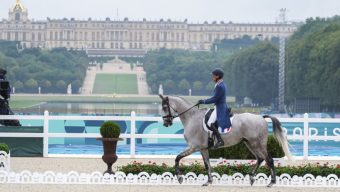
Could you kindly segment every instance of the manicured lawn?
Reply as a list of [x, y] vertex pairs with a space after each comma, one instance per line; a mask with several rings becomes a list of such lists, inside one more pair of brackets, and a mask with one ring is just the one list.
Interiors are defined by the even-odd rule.
[[138, 94], [137, 80], [137, 76], [134, 74], [97, 74], [95, 80], [93, 91], [94, 94], [112, 94], [114, 93], [119, 94]]

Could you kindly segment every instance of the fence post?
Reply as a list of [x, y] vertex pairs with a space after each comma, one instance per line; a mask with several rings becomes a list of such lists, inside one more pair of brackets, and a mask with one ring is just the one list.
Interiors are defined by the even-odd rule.
[[136, 130], [136, 115], [134, 111], [132, 111], [131, 114], [131, 127], [130, 132], [131, 130], [130, 137], [130, 156], [131, 158], [135, 158], [135, 154], [136, 142], [135, 138]]
[[43, 157], [48, 157], [48, 144], [49, 144], [48, 142], [49, 138], [48, 140], [49, 130], [49, 113], [46, 109], [46, 111], [44, 111], [44, 118], [43, 135]]
[[308, 115], [306, 112], [304, 115], [304, 129], [303, 134], [304, 132], [303, 139], [303, 158], [304, 160], [308, 160], [308, 150], [309, 134], [309, 128]]

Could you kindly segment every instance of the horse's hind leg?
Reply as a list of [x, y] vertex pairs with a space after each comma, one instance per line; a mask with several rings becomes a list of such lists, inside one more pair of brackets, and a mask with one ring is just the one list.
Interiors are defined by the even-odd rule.
[[179, 183], [181, 184], [183, 182], [183, 178], [184, 177], [180, 176], [179, 163], [181, 159], [197, 151], [198, 151], [198, 150], [194, 148], [189, 146], [188, 148], [187, 148], [182, 152], [178, 155], [177, 156], [175, 160], [175, 174], [177, 177]]
[[256, 174], [257, 170], [264, 160], [265, 159], [261, 158], [259, 153], [251, 147], [251, 146], [248, 142], [244, 142], [247, 147], [250, 151], [256, 158], [257, 162], [255, 166], [253, 168], [250, 174], [249, 173], [251, 187], [254, 184], [255, 180], [254, 178]]
[[270, 187], [276, 183], [276, 176], [274, 164], [274, 161], [272, 157], [269, 156], [271, 155], [267, 155], [266, 162], [270, 169], [271, 175], [271, 182], [266, 186], [269, 187]]
[[212, 184], [211, 168], [211, 166], [209, 160], [209, 153], [208, 149], [203, 149], [205, 150], [201, 150], [201, 154], [204, 162], [205, 167], [208, 173], [208, 181], [204, 184], [202, 185], [205, 186], [209, 186], [207, 185]]
[[250, 174], [250, 182], [251, 186], [254, 184], [255, 180], [254, 178], [256, 174], [256, 172], [259, 167], [263, 161], [263, 159], [258, 157], [255, 158], [257, 158], [257, 162], [256, 164], [252, 170]]

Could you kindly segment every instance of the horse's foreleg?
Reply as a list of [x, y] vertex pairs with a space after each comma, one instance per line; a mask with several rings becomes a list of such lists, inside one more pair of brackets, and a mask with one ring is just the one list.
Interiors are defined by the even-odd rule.
[[177, 156], [175, 160], [175, 174], [177, 177], [179, 183], [181, 184], [183, 182], [183, 178], [184, 177], [180, 176], [179, 163], [181, 159], [197, 151], [198, 150], [192, 147], [189, 147], [187, 148], [182, 152], [178, 155]]
[[202, 185], [205, 186], [209, 186], [207, 185], [212, 184], [211, 168], [209, 158], [209, 153], [208, 149], [203, 149], [205, 150], [201, 150], [201, 154], [204, 162], [205, 168], [207, 170], [208, 174], [208, 181], [204, 184]]

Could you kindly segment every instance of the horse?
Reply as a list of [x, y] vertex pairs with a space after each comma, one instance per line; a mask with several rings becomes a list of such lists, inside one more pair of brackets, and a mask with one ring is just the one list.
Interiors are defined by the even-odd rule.
[[[280, 121], [274, 117], [266, 115], [262, 116], [249, 113], [243, 113], [241, 114], [235, 114], [232, 123], [232, 131], [225, 134], [222, 133], [221, 136], [224, 142], [224, 147], [229, 147], [237, 144], [243, 142], [255, 157], [257, 161], [250, 174], [249, 173], [251, 186], [254, 184], [256, 171], [264, 160], [270, 168], [271, 178], [271, 182], [266, 186], [270, 187], [276, 183], [276, 176], [273, 159], [268, 153], [267, 149], [268, 131], [268, 125], [264, 118], [270, 118], [273, 123], [273, 129], [274, 135], [283, 149], [286, 156], [289, 160], [293, 159], [289, 150], [287, 138], [282, 129]], [[204, 130], [203, 123], [202, 121], [205, 115], [206, 110], [200, 109], [188, 101], [180, 97], [172, 96], [164, 96], [160, 94], [159, 96], [162, 100], [162, 110], [164, 114], [163, 119], [163, 125], [166, 127], [172, 126], [174, 118], [179, 117], [184, 127], [184, 137], [188, 147], [177, 156], [175, 160], [175, 174], [179, 183], [183, 183], [183, 177], [180, 173], [179, 167], [179, 163], [181, 159], [195, 152], [200, 152], [204, 162], [205, 168], [208, 174], [208, 181], [202, 185], [207, 186], [212, 183], [211, 167], [209, 159], [208, 144], [209, 133]]]

